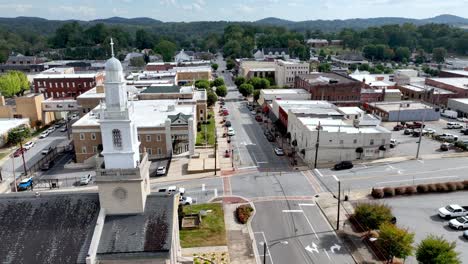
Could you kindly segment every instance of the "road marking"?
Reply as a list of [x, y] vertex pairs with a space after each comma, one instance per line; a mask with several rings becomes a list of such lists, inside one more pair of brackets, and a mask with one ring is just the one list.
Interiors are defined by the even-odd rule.
[[341, 246], [335, 243], [334, 245], [330, 247], [330, 251], [333, 253], [335, 253], [335, 250], [339, 251], [341, 248]]
[[283, 213], [303, 213], [303, 210], [282, 210]]
[[[267, 244], [266, 248], [267, 250], [267, 254], [265, 255], [268, 255], [270, 259], [270, 262], [273, 264], [274, 264], [273, 261], [272, 257], [271, 256], [270, 250], [268, 246], [268, 244]], [[266, 243], [267, 240], [265, 235], [263, 231], [258, 231], [260, 232], [254, 232], [254, 234], [259, 233], [261, 233], [263, 237], [263, 243]], [[264, 257], [265, 259], [265, 256]]]
[[312, 243], [311, 246], [309, 245], [306, 246], [305, 249], [306, 250], [311, 253], [315, 252], [319, 253], [319, 251], [317, 245], [314, 243]]
[[270, 163], [266, 161], [262, 161], [260, 162], [256, 162], [257, 164], [261, 164]]
[[292, 201], [296, 200], [301, 201], [309, 201], [314, 199], [314, 197], [312, 196], [268, 196], [266, 197], [257, 197], [249, 198], [249, 201], [254, 202], [262, 202], [281, 201]]
[[307, 222], [312, 230], [314, 234], [318, 241], [319, 240], [320, 240], [317, 234], [310, 221], [306, 214], [303, 212], [304, 217], [305, 217]]
[[247, 166], [245, 167], [240, 167], [236, 168], [239, 170], [246, 169], [258, 168], [258, 166]]
[[323, 177], [323, 175], [318, 169], [314, 169], [315, 174], [316, 173], [321, 177]]
[[315, 204], [309, 204], [299, 203], [298, 206], [315, 206]]
[[331, 259], [326, 249], [323, 249], [329, 260], [331, 260]]
[[454, 178], [459, 178], [459, 176], [441, 176], [439, 177], [435, 177], [419, 178], [404, 180], [392, 181], [380, 182], [376, 183], [377, 185], [381, 184], [394, 183], [402, 182], [415, 181], [426, 180], [437, 179]]
[[424, 161], [419, 159], [417, 159], [417, 161], [423, 164], [424, 164]]

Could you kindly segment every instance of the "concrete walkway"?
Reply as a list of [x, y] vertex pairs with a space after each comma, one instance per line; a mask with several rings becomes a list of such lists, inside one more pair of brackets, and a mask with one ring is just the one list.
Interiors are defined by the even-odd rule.
[[248, 230], [248, 226], [237, 223], [235, 215], [235, 208], [240, 204], [228, 204], [224, 203], [223, 206], [225, 222], [229, 253], [231, 259], [230, 263], [235, 264], [255, 264], [256, 262], [252, 244], [253, 242], [251, 238]]

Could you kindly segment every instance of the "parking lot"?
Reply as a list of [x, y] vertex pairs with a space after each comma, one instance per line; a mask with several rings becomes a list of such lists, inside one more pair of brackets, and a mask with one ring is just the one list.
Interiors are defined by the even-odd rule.
[[[416, 155], [419, 137], [415, 137], [411, 135], [404, 135], [404, 130], [397, 131], [393, 131], [393, 127], [398, 123], [394, 122], [383, 122], [382, 125], [386, 128], [392, 131], [392, 138], [396, 139], [398, 143], [397, 147], [389, 150], [388, 155], [389, 157], [394, 156], [409, 156]], [[461, 133], [460, 132], [461, 129], [447, 129], [447, 122], [456, 122], [466, 126], [463, 122], [458, 121], [454, 119], [441, 118], [440, 120], [436, 121], [425, 122], [425, 129], [432, 129], [436, 131], [435, 134], [439, 134], [448, 133], [453, 135], [458, 136], [458, 140], [468, 140], [468, 136]], [[440, 148], [441, 142], [434, 139], [428, 136], [423, 136], [420, 148], [420, 155], [436, 154], [441, 153]], [[448, 151], [442, 152], [445, 153], [456, 152], [455, 148]]]
[[[442, 236], [449, 241], [456, 241], [456, 249], [460, 254], [461, 263], [468, 263], [468, 252], [466, 249], [468, 241], [462, 237], [463, 231], [454, 230], [448, 226], [448, 220], [440, 218], [438, 214], [438, 208], [451, 204], [458, 204], [465, 206], [467, 201], [466, 197], [467, 193], [463, 191], [452, 193], [432, 194], [386, 199], [382, 202], [392, 207], [393, 214], [397, 217], [397, 224], [401, 227], [409, 228], [410, 232], [415, 232], [415, 246], [430, 233], [437, 236]], [[417, 263], [415, 257], [412, 256], [407, 259], [405, 263]]]

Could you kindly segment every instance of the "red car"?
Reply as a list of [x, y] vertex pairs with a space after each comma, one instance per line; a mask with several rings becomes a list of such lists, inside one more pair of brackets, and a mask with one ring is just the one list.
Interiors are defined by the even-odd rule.
[[258, 114], [255, 118], [256, 121], [261, 122], [263, 120], [261, 116], [259, 115]]
[[13, 154], [14, 157], [18, 157], [21, 156], [25, 151], [26, 153], [26, 149], [24, 148], [20, 148], [16, 150]]
[[230, 153], [229, 150], [226, 150], [224, 156], [225, 158], [229, 158], [230, 157]]
[[229, 115], [229, 114], [228, 110], [223, 110], [223, 115], [225, 116]]

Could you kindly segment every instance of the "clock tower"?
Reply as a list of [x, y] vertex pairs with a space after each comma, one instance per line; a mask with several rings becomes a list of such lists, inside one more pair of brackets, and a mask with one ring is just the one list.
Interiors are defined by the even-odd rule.
[[146, 153], [140, 156], [139, 145], [136, 126], [133, 120], [133, 103], [128, 101], [127, 89], [123, 74], [123, 69], [119, 60], [114, 57], [113, 43], [111, 38], [111, 43], [112, 57], [105, 63], [105, 104], [101, 106], [100, 120], [100, 126], [103, 148], [101, 153], [104, 157], [104, 161], [98, 165], [96, 176], [96, 181], [98, 185], [101, 205], [108, 214], [125, 214], [140, 213], [144, 211], [146, 196], [150, 191], [149, 182], [149, 171], [150, 161], [148, 161]]

